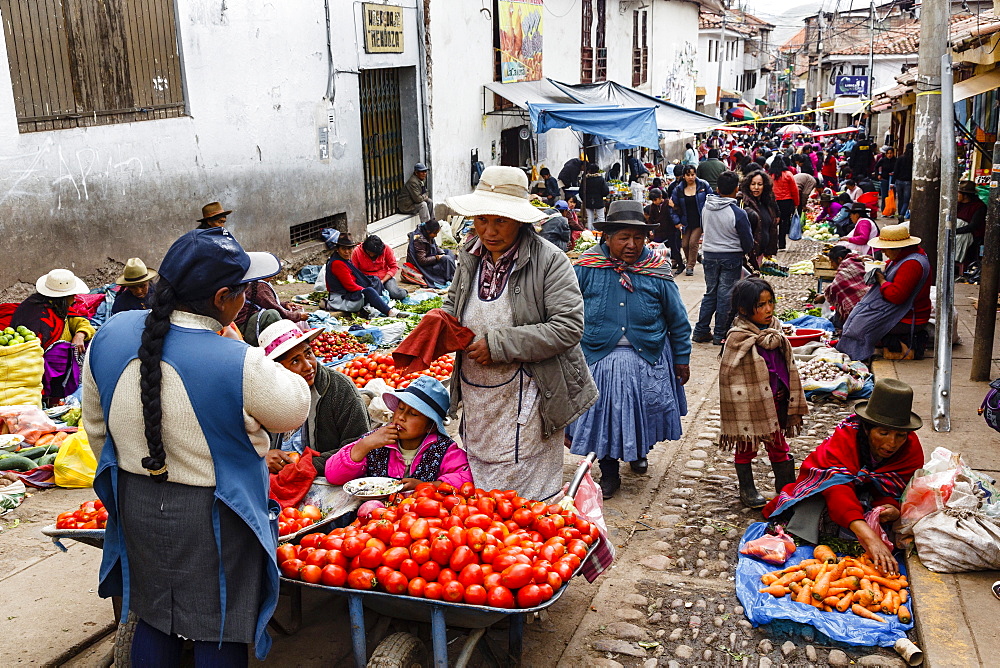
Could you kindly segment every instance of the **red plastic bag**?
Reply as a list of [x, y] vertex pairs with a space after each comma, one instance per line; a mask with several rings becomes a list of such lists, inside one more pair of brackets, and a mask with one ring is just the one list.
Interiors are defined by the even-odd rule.
[[877, 506], [865, 514], [864, 518], [866, 522], [875, 533], [882, 541], [891, 552], [895, 547], [884, 530], [880, 522], [880, 515], [884, 506]]
[[757, 558], [774, 565], [783, 565], [796, 549], [794, 540], [784, 532], [779, 525], [775, 530], [775, 535], [765, 535], [760, 538], [747, 542], [741, 549], [739, 553]]

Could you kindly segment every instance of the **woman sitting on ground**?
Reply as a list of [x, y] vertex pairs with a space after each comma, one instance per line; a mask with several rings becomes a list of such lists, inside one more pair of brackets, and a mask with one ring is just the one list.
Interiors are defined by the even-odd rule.
[[355, 441], [371, 429], [366, 408], [356, 387], [347, 377], [317, 362], [309, 343], [324, 330], [317, 329], [304, 334], [292, 321], [283, 319], [267, 327], [260, 335], [260, 345], [268, 359], [273, 360], [304, 379], [309, 387], [311, 399], [308, 418], [297, 430], [271, 435], [271, 448], [266, 457], [268, 469], [271, 473], [277, 473], [293, 460], [289, 453], [302, 454], [307, 447], [319, 453], [311, 460], [318, 474], [323, 474], [327, 462], [342, 446]]
[[466, 454], [447, 434], [444, 423], [450, 402], [448, 392], [440, 382], [429, 376], [419, 376], [407, 388], [382, 394], [387, 407], [393, 411], [392, 421], [339, 450], [326, 464], [325, 475], [329, 482], [339, 485], [358, 478], [374, 476], [399, 478], [405, 485], [404, 490], [413, 490], [420, 482], [447, 483], [457, 488], [472, 478]]
[[905, 487], [923, 461], [923, 450], [915, 432], [923, 425], [920, 417], [912, 412], [912, 388], [897, 379], [882, 379], [877, 382], [869, 401], [860, 403], [855, 408], [855, 414], [843, 421], [823, 443], [805, 459], [795, 482], [786, 486], [763, 510], [764, 516], [785, 525], [787, 531], [811, 543], [819, 543], [832, 537], [858, 540], [878, 569], [885, 574], [895, 574], [899, 568], [890, 550], [865, 520], [875, 510], [879, 510], [878, 520], [887, 527], [900, 517], [900, 499]]
[[440, 247], [435, 240], [440, 230], [440, 223], [433, 219], [417, 226], [415, 230], [409, 234], [409, 242], [406, 261], [417, 269], [427, 283], [427, 287], [435, 289], [446, 287], [453, 279], [456, 268], [456, 260], [452, 251]]
[[366, 306], [391, 317], [405, 317], [409, 315], [390, 307], [382, 297], [382, 284], [378, 279], [364, 274], [352, 263], [351, 256], [354, 248], [358, 245], [348, 233], [340, 233], [337, 239], [334, 251], [326, 267], [326, 284], [329, 295], [326, 301], [326, 309], [355, 313], [360, 311]]
[[11, 318], [10, 327], [16, 328], [23, 325], [38, 337], [44, 351], [58, 341], [71, 342], [79, 353], [83, 353], [87, 341], [91, 340], [95, 333], [95, 329], [84, 315], [73, 307], [76, 295], [89, 293], [88, 286], [68, 269], [55, 269], [36, 280], [36, 292], [24, 300], [16, 309]]

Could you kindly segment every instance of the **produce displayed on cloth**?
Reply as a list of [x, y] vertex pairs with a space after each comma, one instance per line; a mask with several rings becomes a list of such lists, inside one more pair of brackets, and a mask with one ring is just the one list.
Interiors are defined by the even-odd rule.
[[837, 234], [833, 233], [830, 227], [825, 223], [818, 223], [808, 222], [804, 225], [802, 234], [804, 239], [809, 239], [817, 241], [834, 241], [840, 238]]
[[436, 308], [441, 308], [443, 305], [443, 301], [442, 296], [438, 295], [414, 304], [404, 306], [405, 310], [411, 313], [421, 315], [426, 313], [430, 310]]
[[576, 242], [573, 249], [574, 251], [582, 253], [597, 244], [597, 239], [593, 232], [589, 230], [584, 230]]
[[402, 389], [406, 387], [416, 378], [422, 375], [429, 375], [440, 381], [445, 381], [451, 376], [454, 366], [454, 355], [445, 355], [438, 358], [424, 371], [405, 374], [400, 374], [396, 368], [391, 354], [381, 353], [377, 353], [356, 358], [334, 369], [347, 376], [354, 382], [357, 387], [362, 388], [370, 381], [376, 378], [382, 378], [390, 387]]
[[25, 441], [20, 443], [16, 449], [8, 449], [0, 450], [0, 471], [15, 471], [24, 472], [42, 466], [54, 463], [59, 451], [60, 444], [70, 435], [64, 431], [53, 434], [47, 434], [36, 440], [35, 444], [29, 444]]
[[847, 356], [828, 346], [816, 350], [810, 358], [806, 359], [796, 356], [796, 362], [802, 382], [803, 389], [809, 397], [811, 393], [827, 393], [839, 399], [844, 399], [863, 390], [871, 377], [871, 372], [863, 362], [853, 361]]
[[324, 332], [315, 338], [310, 345], [316, 357], [322, 362], [341, 358], [347, 355], [356, 354], [363, 354], [368, 352], [368, 346], [357, 337], [345, 332]]
[[386, 507], [375, 506], [348, 527], [305, 535], [298, 545], [281, 544], [276, 555], [283, 577], [326, 586], [383, 591], [393, 594], [506, 609], [535, 607], [546, 601], [574, 575], [599, 535], [597, 526], [562, 507], [520, 498], [514, 490], [486, 492], [467, 482], [458, 489], [446, 484], [420, 483], [412, 496], [392, 495]]
[[912, 618], [907, 604], [909, 596], [907, 578], [903, 575], [882, 575], [867, 556], [855, 557], [838, 557], [828, 545], [817, 545], [813, 551], [813, 557], [790, 567], [765, 574], [760, 579], [763, 587], [758, 591], [779, 598], [789, 596], [794, 603], [809, 605], [828, 613], [850, 613], [881, 623], [888, 623], [882, 615], [896, 615], [901, 623], [909, 623]]
[[101, 500], [94, 500], [81, 503], [77, 510], [62, 513], [57, 516], [56, 529], [105, 529], [108, 513]]
[[814, 266], [812, 260], [803, 260], [795, 263], [789, 266], [789, 275], [814, 275]]
[[289, 535], [306, 528], [312, 525], [323, 518], [323, 514], [320, 508], [314, 505], [307, 505], [298, 508], [292, 507], [284, 508], [279, 515], [278, 519], [279, 529], [279, 536], [284, 536]]
[[43, 436], [57, 431], [57, 426], [45, 413], [41, 408], [33, 405], [1, 405], [0, 410], [0, 434], [17, 434], [23, 436], [26, 443], [33, 445]]

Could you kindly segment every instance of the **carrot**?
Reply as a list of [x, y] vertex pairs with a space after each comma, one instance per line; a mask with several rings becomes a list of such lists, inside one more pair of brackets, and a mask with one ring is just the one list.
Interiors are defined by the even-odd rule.
[[822, 562], [831, 563], [836, 563], [837, 559], [836, 555], [830, 547], [826, 545], [817, 545], [813, 551], [814, 558]]
[[857, 603], [861, 605], [866, 607], [872, 605], [874, 601], [874, 597], [873, 592], [869, 589], [864, 589], [856, 593], [859, 595], [856, 599]]
[[829, 605], [824, 604], [823, 606], [822, 604], [822, 610], [825, 612], [832, 612], [834, 609], [834, 607]]
[[803, 571], [796, 571], [787, 573], [771, 584], [785, 586], [794, 582], [800, 582], [806, 578], [806, 573]]
[[873, 604], [867, 607], [867, 608], [870, 612], [877, 613], [881, 612], [881, 609], [880, 604], [876, 603]]
[[799, 603], [809, 604], [812, 600], [811, 593], [811, 587], [807, 585], [802, 587], [800, 591], [793, 600]]
[[830, 588], [830, 578], [832, 574], [831, 572], [824, 572], [817, 581], [816, 585], [813, 589], [813, 597], [819, 600], [825, 599]]
[[823, 602], [824, 606], [836, 607], [840, 603], [840, 599], [835, 596], [829, 596], [824, 598], [822, 602]]
[[826, 564], [814, 564], [808, 566], [804, 569], [807, 575], [807, 577], [815, 581], [818, 580], [819, 575], [826, 570]]
[[882, 591], [878, 584], [873, 582], [871, 586], [874, 596], [873, 602], [876, 604], [880, 604], [884, 596]]
[[761, 582], [765, 585], [771, 585], [775, 583], [779, 578], [779, 576], [772, 573], [767, 573], [761, 577]]
[[901, 623], [906, 624], [910, 623], [912, 619], [910, 612], [907, 606], [901, 605], [897, 611], [898, 618]]
[[831, 582], [835, 581], [843, 577], [843, 572], [847, 564], [841, 561], [833, 565], [830, 570], [831, 572]]
[[34, 444], [36, 446], [46, 446], [50, 444], [54, 441], [56, 437], [56, 433], [47, 433], [37, 438]]
[[789, 583], [788, 587], [790, 591], [793, 595], [793, 601], [798, 596], [800, 592], [803, 587], [797, 582]]
[[865, 572], [862, 568], [855, 566], [851, 566], [844, 569], [844, 576], [851, 576], [860, 578], [865, 576]]
[[806, 559], [793, 566], [787, 567], [780, 572], [786, 573], [802, 569], [807, 566], [819, 563], [817, 559]]
[[862, 578], [859, 582], [859, 586], [861, 589], [872, 590], [872, 585], [871, 581], [867, 578]]
[[890, 580], [890, 579], [878, 576], [873, 576], [869, 579], [873, 582], [898, 592], [904, 586], [897, 581]]
[[830, 587], [841, 587], [853, 589], [858, 589], [861, 585], [859, 578], [853, 576], [851, 577], [845, 577], [831, 582]]
[[849, 592], [843, 595], [836, 607], [839, 612], [845, 612], [849, 609], [852, 604], [853, 600], [853, 594]]
[[57, 432], [53, 440], [53, 444], [60, 444], [68, 438], [70, 434], [67, 432]]
[[889, 590], [882, 602], [881, 609], [882, 612], [888, 614], [896, 614], [897, 611], [900, 604], [898, 596], [895, 591]]
[[900, 598], [900, 602], [901, 604], [905, 604], [907, 602], [908, 598], [908, 592], [906, 588], [902, 589], [898, 592]]
[[782, 597], [789, 593], [789, 589], [782, 586], [773, 585], [757, 590], [761, 593], [766, 593], [778, 598]]
[[852, 589], [845, 587], [832, 587], [832, 585], [828, 591], [828, 595], [836, 596], [838, 597], [842, 596], [846, 592], [854, 591]]
[[851, 611], [858, 616], [883, 623], [887, 623], [885, 619], [858, 604], [851, 605]]

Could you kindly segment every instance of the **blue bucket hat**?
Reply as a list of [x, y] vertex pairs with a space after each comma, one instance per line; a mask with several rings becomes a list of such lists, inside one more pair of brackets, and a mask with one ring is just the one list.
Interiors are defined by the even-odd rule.
[[419, 376], [406, 388], [392, 392], [384, 392], [382, 397], [388, 409], [394, 412], [401, 401], [434, 421], [440, 435], [446, 435], [444, 420], [450, 405], [450, 398], [447, 390], [441, 382], [429, 376]]

